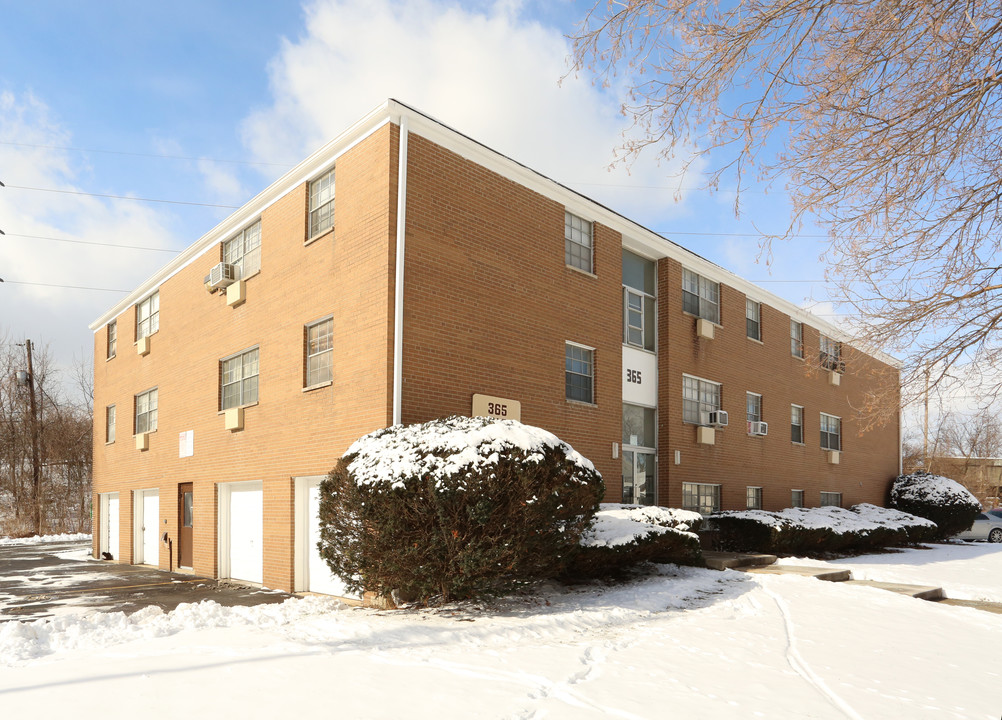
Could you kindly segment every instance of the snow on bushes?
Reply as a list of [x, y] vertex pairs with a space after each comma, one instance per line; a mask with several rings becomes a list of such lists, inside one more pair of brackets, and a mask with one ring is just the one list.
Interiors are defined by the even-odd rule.
[[929, 520], [896, 510], [883, 508], [869, 504], [861, 504], [848, 509], [833, 507], [805, 508], [790, 508], [775, 512], [758, 510], [719, 512], [711, 515], [711, 523], [718, 530], [721, 547], [736, 551], [791, 553], [806, 555], [850, 551], [857, 552], [885, 547], [926, 541], [934, 538], [937, 531], [936, 525]]
[[981, 512], [981, 504], [974, 495], [959, 483], [951, 479], [922, 471], [911, 474], [899, 476], [891, 486], [891, 506], [906, 512], [926, 518], [936, 523], [939, 528], [939, 537], [948, 537], [970, 528], [977, 514]]
[[425, 601], [436, 598], [443, 601], [499, 595], [536, 580], [560, 574], [598, 508], [605, 489], [600, 475], [590, 462], [550, 432], [514, 421], [483, 418], [451, 417], [418, 425], [389, 427], [366, 436], [354, 443], [321, 485], [320, 512], [321, 527], [320, 554], [351, 591], [372, 591], [384, 597], [395, 591], [402, 597]]
[[641, 562], [670, 563], [685, 565], [702, 565], [699, 539], [696, 533], [702, 522], [702, 515], [694, 512], [668, 508], [613, 504], [603, 504], [595, 515], [593, 525], [582, 534], [580, 551], [573, 556], [564, 574], [564, 578], [579, 579], [614, 576]]

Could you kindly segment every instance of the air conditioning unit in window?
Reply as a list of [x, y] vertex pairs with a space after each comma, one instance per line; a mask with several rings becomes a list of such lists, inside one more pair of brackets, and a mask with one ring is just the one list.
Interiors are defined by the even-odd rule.
[[211, 293], [228, 286], [237, 281], [237, 270], [235, 266], [227, 263], [219, 263], [211, 269], [209, 274], [205, 278], [205, 289]]
[[748, 422], [748, 431], [749, 435], [764, 436], [768, 435], [768, 423], [760, 421]]
[[714, 333], [715, 327], [713, 323], [703, 318], [698, 318], [696, 321], [696, 333], [697, 337], [710, 340], [714, 339]]
[[840, 451], [836, 450], [828, 450], [827, 453], [827, 460], [829, 464], [836, 465], [840, 464]]
[[726, 427], [728, 424], [728, 412], [721, 410], [703, 413], [701, 425], [717, 427]]

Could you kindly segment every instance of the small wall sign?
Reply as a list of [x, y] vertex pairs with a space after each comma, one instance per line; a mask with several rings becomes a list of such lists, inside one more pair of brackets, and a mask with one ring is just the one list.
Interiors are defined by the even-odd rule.
[[179, 458], [191, 457], [193, 454], [194, 434], [193, 430], [190, 430], [179, 433]]
[[479, 394], [474, 394], [472, 402], [472, 415], [520, 421], [521, 417], [521, 406], [519, 401], [503, 398]]

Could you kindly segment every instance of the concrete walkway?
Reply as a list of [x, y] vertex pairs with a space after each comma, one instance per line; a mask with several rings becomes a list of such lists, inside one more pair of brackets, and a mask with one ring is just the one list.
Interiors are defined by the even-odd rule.
[[707, 551], [702, 554], [708, 568], [721, 570], [730, 569], [753, 573], [779, 575], [783, 574], [810, 577], [829, 582], [843, 582], [853, 585], [877, 588], [920, 599], [961, 607], [969, 607], [1002, 615], [1002, 603], [953, 599], [948, 598], [942, 588], [898, 583], [888, 583], [870, 580], [853, 580], [850, 570], [827, 567], [818, 567], [787, 565], [775, 565], [776, 556], [756, 553], [733, 553], [717, 551]]

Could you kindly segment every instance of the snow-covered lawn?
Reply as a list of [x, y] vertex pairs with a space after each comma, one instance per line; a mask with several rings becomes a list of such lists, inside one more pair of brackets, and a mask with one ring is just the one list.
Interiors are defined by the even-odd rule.
[[[147, 718], [206, 717], [499, 718], [862, 718], [997, 719], [1002, 715], [997, 639], [1002, 635], [1002, 615], [911, 599], [884, 591], [789, 576], [770, 576], [663, 566], [657, 575], [608, 589], [544, 587], [533, 596], [504, 602], [490, 609], [462, 607], [416, 612], [349, 609], [329, 599], [309, 598], [253, 608], [223, 608], [211, 603], [183, 606], [168, 615], [151, 609], [134, 615], [96, 614], [27, 623], [0, 622], [0, 714], [6, 718]], [[1002, 546], [971, 545], [853, 559], [844, 563], [878, 575], [883, 558], [897, 558], [886, 569], [915, 568], [922, 582], [941, 582], [953, 596], [952, 580], [992, 597], [1002, 596]]]

